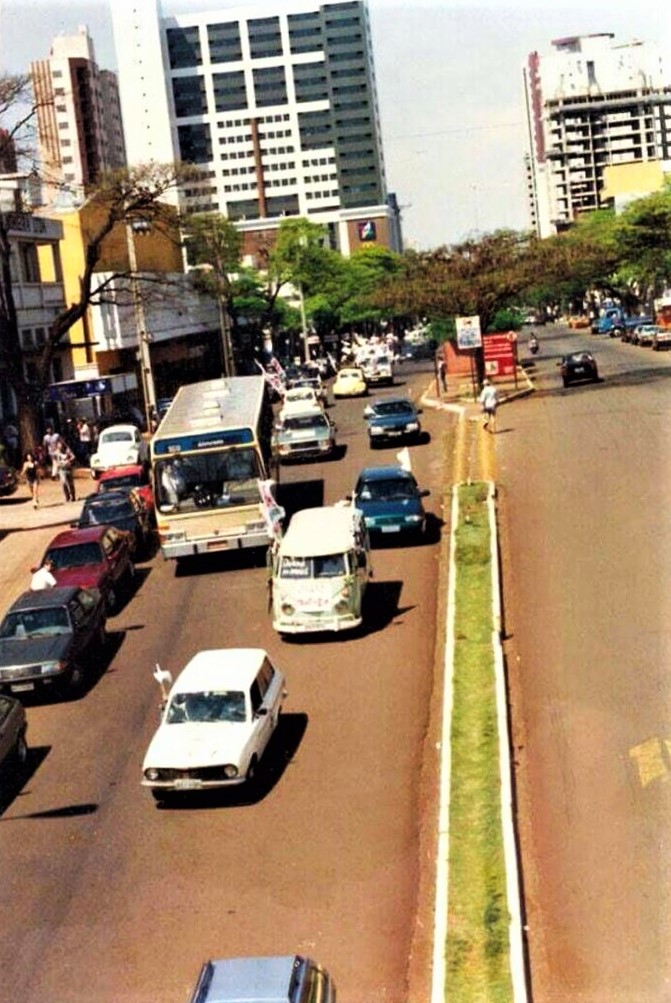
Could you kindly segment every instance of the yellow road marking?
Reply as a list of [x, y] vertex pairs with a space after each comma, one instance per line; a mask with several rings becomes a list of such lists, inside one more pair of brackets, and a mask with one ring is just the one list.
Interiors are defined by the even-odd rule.
[[[669, 762], [668, 757], [671, 753], [671, 740], [655, 738], [651, 738], [640, 744], [633, 747], [629, 750], [629, 756], [636, 763], [641, 784], [644, 788], [655, 780], [669, 780]], [[667, 756], [663, 755], [666, 749]]]

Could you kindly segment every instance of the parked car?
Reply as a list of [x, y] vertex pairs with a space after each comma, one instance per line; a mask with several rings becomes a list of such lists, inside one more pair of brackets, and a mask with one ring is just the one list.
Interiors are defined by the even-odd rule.
[[99, 591], [74, 587], [54, 587], [24, 593], [11, 605], [0, 624], [0, 688], [15, 693], [32, 691], [38, 688], [55, 688], [60, 691], [77, 690], [83, 682], [86, 656], [94, 645], [103, 646], [106, 641], [106, 617], [104, 600]]
[[376, 467], [366, 467], [360, 473], [352, 495], [348, 497], [363, 514], [366, 526], [372, 538], [379, 534], [411, 534], [418, 539], [422, 537], [426, 527], [426, 516], [422, 499], [430, 494], [428, 489], [420, 490], [413, 473], [398, 465], [388, 465]]
[[593, 355], [589, 352], [584, 351], [566, 354], [559, 363], [563, 385], [566, 387], [575, 382], [584, 381], [590, 381], [597, 382], [599, 379], [597, 363]]
[[239, 785], [253, 779], [262, 756], [277, 725], [286, 691], [284, 675], [273, 664], [265, 651], [256, 647], [199, 651], [187, 664], [173, 683], [170, 674], [157, 669], [156, 677], [171, 685], [159, 725], [145, 756], [142, 769], [142, 784], [150, 788], [156, 800], [163, 801], [173, 793]]
[[5, 694], [0, 694], [0, 768], [20, 769], [25, 765], [28, 754], [28, 749], [26, 740], [27, 724], [25, 709], [18, 699]]
[[334, 398], [365, 396], [368, 392], [368, 386], [363, 371], [360, 367], [349, 367], [338, 370], [332, 389]]
[[120, 490], [127, 491], [136, 490], [149, 512], [153, 512], [154, 506], [154, 495], [147, 467], [143, 465], [128, 465], [130, 466], [114, 467], [101, 473], [98, 480], [98, 493]]
[[653, 347], [654, 337], [658, 330], [657, 325], [646, 324], [635, 326], [631, 339], [631, 342], [642, 347]]
[[40, 565], [48, 558], [53, 562], [53, 572], [58, 585], [72, 585], [99, 590], [104, 598], [107, 612], [117, 611], [122, 591], [129, 589], [133, 581], [135, 571], [131, 553], [131, 543], [129, 534], [112, 526], [95, 526], [84, 529], [70, 529], [61, 532], [50, 541]]
[[92, 475], [97, 478], [104, 470], [125, 465], [135, 465], [145, 463], [148, 457], [148, 450], [146, 442], [137, 426], [130, 424], [117, 424], [105, 428], [100, 432], [96, 450], [91, 456], [90, 463]]
[[657, 326], [653, 335], [652, 346], [653, 350], [658, 351], [671, 348], [671, 328], [666, 328]]
[[336, 445], [336, 426], [319, 405], [296, 410], [291, 409], [275, 427], [272, 442], [274, 454], [282, 461], [326, 458], [333, 455]]
[[119, 490], [100, 493], [89, 496], [85, 501], [78, 521], [74, 524], [79, 530], [93, 526], [110, 525], [128, 533], [131, 539], [131, 550], [134, 557], [147, 551], [152, 534], [151, 516], [135, 489], [129, 491]]
[[0, 463], [0, 496], [8, 496], [12, 494], [17, 490], [18, 484], [18, 476], [16, 470], [10, 466], [4, 463]]
[[397, 441], [401, 440], [417, 442], [421, 439], [421, 424], [419, 418], [419, 411], [410, 399], [403, 397], [388, 397], [373, 400], [364, 410], [370, 446], [374, 448], [389, 440]]
[[290, 955], [291, 956], [245, 957], [207, 961], [202, 967], [189, 1003], [269, 1003], [336, 1003], [336, 988], [330, 975], [323, 967], [307, 957]]

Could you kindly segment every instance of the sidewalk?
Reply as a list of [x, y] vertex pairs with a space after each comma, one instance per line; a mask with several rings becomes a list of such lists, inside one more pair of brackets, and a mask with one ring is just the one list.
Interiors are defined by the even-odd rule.
[[[471, 377], [467, 374], [452, 377], [448, 374], [446, 392], [438, 392], [436, 379], [432, 379], [428, 386], [422, 399], [424, 405], [438, 409], [453, 410], [478, 406]], [[492, 382], [499, 392], [500, 404], [527, 396], [535, 391], [534, 376], [534, 367], [530, 362], [526, 367], [518, 364], [516, 376], [510, 375], [492, 378]]]

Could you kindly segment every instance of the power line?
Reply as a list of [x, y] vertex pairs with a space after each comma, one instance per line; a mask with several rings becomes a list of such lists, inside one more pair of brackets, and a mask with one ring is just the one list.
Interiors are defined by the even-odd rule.
[[456, 128], [431, 132], [403, 134], [395, 136], [384, 136], [384, 142], [391, 142], [409, 139], [418, 139], [463, 133], [470, 133], [503, 129], [507, 129], [518, 128], [526, 123], [521, 120], [512, 122], [500, 123], [488, 125]]

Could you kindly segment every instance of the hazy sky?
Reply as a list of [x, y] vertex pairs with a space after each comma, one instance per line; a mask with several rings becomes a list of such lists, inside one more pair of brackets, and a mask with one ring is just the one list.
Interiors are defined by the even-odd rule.
[[[579, 34], [610, 31], [621, 44], [635, 39], [671, 44], [671, 12], [660, 0], [566, 3], [558, 5], [547, 0], [460, 0], [369, 0], [388, 189], [395, 192], [402, 209], [405, 242], [423, 250], [503, 227], [526, 229], [529, 223], [525, 196], [523, 158], [527, 148], [522, 68], [529, 52], [548, 53], [552, 39]], [[54, 35], [76, 33], [79, 25], [87, 24], [95, 46], [97, 62], [103, 68], [116, 69], [116, 63], [108, 0], [0, 0], [0, 72], [26, 72], [31, 59], [47, 58]], [[203, 0], [164, 0], [163, 11], [168, 13], [253, 5], [249, 3]]]

